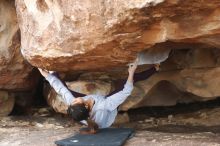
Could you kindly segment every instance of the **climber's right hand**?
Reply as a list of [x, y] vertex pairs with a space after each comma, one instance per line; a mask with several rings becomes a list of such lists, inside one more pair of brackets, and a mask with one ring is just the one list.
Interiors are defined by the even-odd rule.
[[157, 72], [158, 71], [160, 70], [160, 63], [156, 63], [158, 64], [154, 64], [154, 66]]

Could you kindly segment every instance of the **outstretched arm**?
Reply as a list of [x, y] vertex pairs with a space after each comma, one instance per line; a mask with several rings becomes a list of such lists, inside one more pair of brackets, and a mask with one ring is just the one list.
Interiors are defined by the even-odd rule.
[[136, 62], [132, 65], [130, 65], [128, 71], [129, 73], [126, 84], [125, 84], [123, 89], [120, 91], [106, 98], [103, 103], [103, 108], [110, 110], [114, 110], [115, 109], [126, 100], [126, 99], [131, 93], [133, 89], [133, 81], [134, 73], [137, 67], [137, 62]]
[[73, 101], [75, 98], [64, 84], [55, 76], [49, 73], [48, 71], [40, 69], [41, 68], [38, 68], [40, 72], [50, 84], [54, 89], [57, 93], [61, 95], [64, 101], [67, 105], [70, 105]]
[[[86, 94], [81, 93], [72, 90], [74, 90], [68, 89], [71, 92], [74, 97], [84, 97], [84, 96], [88, 96]], [[66, 86], [68, 88], [65, 82], [61, 80], [60, 76], [59, 75], [57, 72], [54, 72], [50, 74], [54, 75], [56, 77], [64, 84], [64, 86]], [[50, 72], [49, 72], [50, 73]]]

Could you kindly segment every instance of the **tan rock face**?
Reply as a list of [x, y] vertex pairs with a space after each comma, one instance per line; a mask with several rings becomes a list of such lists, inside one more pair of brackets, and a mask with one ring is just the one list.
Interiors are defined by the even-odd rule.
[[[219, 41], [220, 35], [220, 0], [205, 0], [201, 1], [195, 0], [148, 0], [130, 1], [120, 0], [116, 1], [84, 0], [55, 0], [51, 1], [47, 0], [16, 0], [16, 6], [21, 35], [22, 52], [24, 56], [32, 65], [50, 70], [72, 73], [84, 73], [90, 71], [102, 71], [110, 73], [114, 72], [115, 78], [124, 76], [126, 64], [131, 62], [136, 58], [137, 54], [142, 55], [146, 53], [149, 56], [144, 59], [147, 64], [164, 61], [169, 53], [169, 58], [162, 64], [160, 72], [147, 80], [136, 84], [135, 89], [132, 95], [121, 108], [124, 110], [143, 106], [166, 105], [173, 105], [179, 102], [190, 102], [196, 100], [207, 100], [215, 98], [220, 95], [219, 88], [219, 67], [220, 45]], [[81, 82], [74, 85], [74, 89], [80, 91], [88, 93], [97, 93], [95, 89], [106, 90], [100, 86], [87, 85]], [[49, 95], [49, 104], [53, 106], [52, 100], [57, 100], [55, 92], [53, 95]], [[57, 107], [57, 112], [61, 109]]]
[[9, 92], [4, 91], [0, 91], [0, 117], [3, 116], [7, 116], [12, 110], [14, 106], [15, 100], [16, 99], [12, 96], [7, 93]]
[[219, 78], [220, 71], [219, 64], [219, 58], [220, 50], [214, 49], [205, 49], [201, 48], [199, 49], [189, 49], [173, 50], [167, 60], [161, 64], [161, 70], [157, 73], [147, 80], [136, 83], [134, 90], [132, 94], [120, 108], [122, 110], [127, 110], [131, 108], [135, 108], [147, 106], [169, 106], [174, 105], [177, 103], [186, 103], [194, 101], [201, 101], [210, 100], [219, 97], [220, 94], [219, 89], [220, 85]]
[[33, 84], [32, 80], [31, 82], [31, 77], [29, 76], [32, 71], [32, 67], [24, 60], [20, 52], [20, 34], [16, 16], [15, 6], [13, 1], [2, 0], [1, 2], [0, 0], [0, 89], [13, 90], [26, 90], [31, 88]]
[[193, 0], [151, 0], [127, 1], [123, 0], [115, 1], [87, 0], [79, 0], [75, 1], [67, 0], [57, 0], [53, 1], [43, 0], [16, 0], [16, 5], [22, 40], [22, 51], [24, 55], [32, 65], [52, 70], [62, 71], [79, 70], [106, 70], [113, 67], [119, 67], [133, 61], [136, 56], [137, 52], [154, 47], [153, 45], [169, 41], [172, 42], [180, 42], [198, 44], [205, 44], [209, 46], [220, 47], [219, 39], [220, 33], [220, 0], [205, 0], [201, 1]]

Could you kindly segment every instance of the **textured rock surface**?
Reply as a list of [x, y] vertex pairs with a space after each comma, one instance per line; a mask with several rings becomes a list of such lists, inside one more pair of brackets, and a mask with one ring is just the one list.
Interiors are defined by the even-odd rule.
[[219, 90], [220, 84], [219, 79], [220, 81], [219, 74], [220, 74], [219, 61], [220, 50], [214, 49], [208, 49], [201, 48], [197, 49], [191, 49], [173, 50], [168, 60], [167, 60], [161, 64], [161, 71], [153, 76], [147, 80], [143, 81], [137, 83], [132, 94], [125, 103], [121, 106], [121, 110], [127, 110], [130, 108], [134, 108], [146, 106], [167, 106], [174, 105], [177, 103], [186, 103], [194, 101], [199, 101], [210, 100], [219, 97], [220, 93]]
[[33, 65], [51, 70], [65, 71], [76, 70], [88, 70], [101, 69], [106, 70], [110, 67], [119, 67], [132, 61], [135, 57], [137, 52], [154, 47], [153, 45], [169, 41], [172, 42], [181, 42], [197, 44], [204, 44], [208, 46], [220, 47], [219, 39], [220, 33], [220, 0], [205, 0], [201, 1], [195, 0], [151, 0], [127, 1], [123, 0], [115, 1], [89, 0], [79, 0], [75, 1], [57, 0], [53, 1], [43, 0], [35, 0], [31, 1], [25, 0], [16, 0], [18, 19], [21, 30], [22, 44], [22, 51], [24, 55]]
[[[13, 1], [2, 0], [1, 2], [0, 0], [0, 89], [13, 90], [26, 90], [31, 88], [34, 83], [32, 81], [30, 75], [32, 71], [32, 67], [24, 60], [20, 52], [20, 34], [16, 16], [15, 6]], [[31, 77], [35, 78], [34, 76]]]
[[[162, 63], [161, 71], [146, 81], [141, 82], [137, 84], [133, 93], [122, 107], [123, 110], [150, 105], [173, 105], [179, 102], [190, 102], [196, 100], [207, 100], [215, 98], [220, 95], [219, 89], [220, 57], [220, 45], [219, 41], [220, 35], [220, 0], [204, 0], [200, 1], [196, 0], [149, 0], [129, 1], [121, 0], [115, 1], [91, 0], [87, 1], [83, 0], [72, 1], [68, 0], [35, 0], [31, 1], [25, 0], [16, 0], [16, 6], [21, 33], [22, 52], [25, 57], [32, 65], [50, 70], [54, 70], [62, 72], [68, 72], [67, 79], [73, 73], [84, 73], [88, 71], [102, 71], [110, 73], [113, 78], [120, 78], [125, 77], [125, 65], [133, 61], [138, 53], [141, 54], [147, 53], [151, 54], [147, 59], [147, 64], [162, 61], [166, 58], [170, 50], [172, 50], [168, 59]], [[76, 85], [81, 88], [75, 90], [86, 92], [83, 88], [85, 87], [84, 82]], [[57, 95], [49, 96], [53, 99]], [[156, 54], [151, 55], [155, 50]]]
[[[169, 106], [174, 105], [177, 103], [187, 103], [195, 101], [201, 101], [214, 99], [220, 95], [219, 88], [220, 87], [219, 76], [220, 71], [218, 66], [220, 62], [219, 63], [220, 50], [213, 48], [202, 48], [194, 49], [187, 48], [181, 49], [174, 50], [170, 53], [170, 57], [166, 61], [161, 64], [161, 68], [160, 72], [154, 75], [147, 80], [140, 82], [136, 83], [134, 90], [132, 94], [119, 109], [125, 111], [131, 108], [135, 108], [147, 106]], [[98, 93], [104, 95], [106, 95], [110, 90], [114, 90], [114, 86], [110, 86], [111, 83], [102, 82], [102, 80], [108, 81], [113, 80], [117, 80], [117, 76], [113, 74], [111, 78], [102, 73], [85, 73], [87, 74], [82, 74], [78, 79], [82, 81], [68, 83], [69, 87], [76, 91], [88, 94], [94, 94]], [[60, 101], [60, 97], [53, 91], [51, 91], [48, 97], [50, 106], [51, 105], [58, 111], [64, 108], [59, 108]], [[92, 84], [87, 81], [93, 81]], [[142, 67], [143, 69], [148, 67]], [[125, 74], [122, 76], [126, 76]], [[65, 107], [64, 105], [61, 106]]]
[[12, 110], [14, 106], [15, 100], [16, 99], [12, 96], [7, 93], [9, 92], [4, 91], [0, 91], [0, 117], [3, 116], [7, 116]]

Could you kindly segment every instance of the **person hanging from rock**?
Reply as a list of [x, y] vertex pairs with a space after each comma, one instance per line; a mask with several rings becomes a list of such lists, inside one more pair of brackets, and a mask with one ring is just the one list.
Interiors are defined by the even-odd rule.
[[133, 83], [149, 78], [152, 74], [156, 73], [159, 69], [159, 65], [155, 65], [151, 68], [145, 71], [139, 73], [135, 73], [137, 66], [137, 60], [131, 65], [129, 65], [128, 72], [129, 74], [127, 80], [119, 80], [116, 86], [116, 90], [112, 92], [107, 96], [97, 95], [87, 95], [73, 91], [69, 90], [65, 84], [57, 76], [39, 68], [40, 73], [41, 73], [54, 89], [57, 93], [61, 95], [64, 101], [68, 106], [67, 113], [74, 121], [79, 122], [88, 126], [87, 130], [79, 132], [86, 134], [95, 134], [99, 128], [105, 128], [110, 127], [113, 123], [117, 114], [117, 109], [120, 104], [122, 104], [131, 93], [133, 89]]

